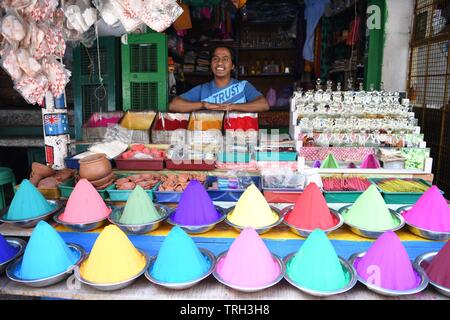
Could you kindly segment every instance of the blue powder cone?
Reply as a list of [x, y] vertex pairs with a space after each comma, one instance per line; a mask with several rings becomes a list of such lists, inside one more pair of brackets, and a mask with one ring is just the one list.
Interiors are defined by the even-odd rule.
[[159, 251], [157, 258], [150, 271], [150, 274], [159, 281], [171, 283], [179, 283], [188, 282], [198, 278], [205, 274], [211, 266], [211, 262], [204, 256], [202, 254], [194, 242], [180, 227], [177, 226], [172, 228], [172, 229], [164, 241]]
[[175, 223], [188, 226], [198, 226], [211, 224], [219, 220], [222, 216], [216, 209], [212, 201], [204, 187], [198, 180], [192, 180], [188, 185], [182, 195], [177, 208], [172, 218]]
[[8, 220], [20, 220], [31, 219], [43, 215], [51, 211], [56, 207], [53, 205], [48, 203], [47, 201], [37, 188], [26, 179], [24, 179], [21, 184], [19, 188], [15, 194], [7, 213], [6, 218]]
[[18, 247], [15, 247], [9, 244], [4, 237], [0, 234], [0, 264], [5, 262], [9, 260], [15, 256], [18, 253], [19, 249]]
[[47, 222], [40, 221], [32, 233], [24, 254], [22, 262], [14, 271], [15, 276], [21, 279], [28, 280], [35, 280], [50, 277], [61, 273], [67, 270], [70, 266], [74, 265], [79, 258], [79, 254], [69, 248], [59, 234]]

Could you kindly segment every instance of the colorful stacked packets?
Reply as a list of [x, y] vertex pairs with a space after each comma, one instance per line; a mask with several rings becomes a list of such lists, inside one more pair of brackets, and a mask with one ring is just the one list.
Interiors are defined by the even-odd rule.
[[228, 214], [227, 219], [228, 221], [237, 226], [242, 228], [249, 227], [257, 229], [267, 227], [273, 225], [279, 221], [280, 219], [277, 213], [273, 211], [262, 194], [256, 186], [252, 183], [244, 192], [239, 199], [233, 211]]
[[194, 284], [210, 274], [215, 264], [215, 258], [212, 256], [209, 257], [201, 252], [192, 239], [179, 227], [175, 225], [164, 240], [154, 263], [150, 265], [149, 269], [146, 274], [149, 279], [160, 285], [169, 287], [176, 284], [181, 284], [190, 282]]
[[241, 233], [233, 242], [228, 251], [218, 259], [216, 270], [214, 274], [219, 281], [235, 289], [246, 291], [255, 291], [267, 288], [279, 282], [284, 274], [284, 266], [280, 260], [273, 256], [255, 230], [251, 228], [246, 228]]
[[36, 280], [48, 278], [65, 272], [75, 265], [80, 259], [82, 254], [78, 251], [74, 250], [68, 246], [57, 232], [47, 222], [40, 221], [32, 232], [30, 239], [26, 247], [21, 263], [18, 263], [12, 273], [15, 277], [21, 280]]
[[313, 231], [300, 248], [290, 259], [286, 261], [286, 272], [288, 281], [308, 293], [329, 294], [341, 293], [351, 289], [356, 282], [356, 277], [354, 277], [354, 271], [350, 268], [345, 268], [341, 263], [330, 241], [323, 231], [317, 229]]
[[96, 240], [92, 249], [87, 259], [82, 262], [80, 269], [81, 280], [87, 281], [90, 284], [110, 284], [123, 282], [135, 278], [144, 272], [147, 265], [147, 260], [146, 256], [136, 249], [123, 231], [114, 225], [109, 225], [102, 231]]
[[284, 216], [284, 221], [288, 223], [289, 225], [299, 229], [312, 231], [316, 229], [327, 230], [333, 228], [339, 223], [339, 219], [335, 215], [331, 214], [330, 210], [321, 191], [315, 183], [310, 183], [305, 189], [298, 199], [293, 209]]
[[63, 222], [69, 224], [85, 224], [100, 221], [106, 218], [111, 213], [111, 208], [108, 208], [99, 194], [90, 182], [85, 179], [81, 179], [76, 185], [67, 202], [64, 212], [58, 218]]
[[381, 231], [392, 230], [398, 227], [401, 223], [396, 216], [392, 215], [380, 193], [375, 185], [371, 185], [355, 202], [348, 211], [342, 213], [346, 223], [350, 225], [361, 229], [373, 231]]
[[119, 224], [130, 225], [140, 225], [150, 223], [161, 219], [161, 215], [155, 207], [149, 196], [141, 186], [137, 185], [130, 195], [127, 201], [124, 209], [121, 215], [118, 220]]
[[353, 264], [361, 280], [376, 290], [378, 289], [391, 290], [401, 294], [402, 292], [411, 294], [416, 293], [422, 290], [426, 287], [426, 283], [417, 270], [415, 270], [411, 262], [405, 249], [397, 235], [393, 231], [388, 231], [378, 238], [369, 249], [362, 257], [353, 257], [354, 261]]
[[223, 219], [223, 215], [218, 212], [203, 185], [198, 180], [191, 180], [182, 195], [179, 204], [171, 218], [174, 223], [183, 226], [202, 226], [216, 223]]
[[371, 182], [366, 178], [360, 177], [354, 176], [356, 177], [328, 177], [322, 178], [323, 185], [324, 191], [365, 191], [371, 186]]
[[9, 220], [14, 221], [32, 219], [44, 215], [52, 211], [57, 207], [53, 204], [49, 203], [34, 185], [28, 180], [24, 179], [21, 184], [19, 188], [15, 194], [13, 199], [9, 207], [6, 215], [5, 220]]
[[397, 179], [394, 178], [390, 179], [384, 179], [376, 184], [385, 192], [402, 192], [419, 193], [426, 192], [430, 187], [422, 182], [411, 179]]

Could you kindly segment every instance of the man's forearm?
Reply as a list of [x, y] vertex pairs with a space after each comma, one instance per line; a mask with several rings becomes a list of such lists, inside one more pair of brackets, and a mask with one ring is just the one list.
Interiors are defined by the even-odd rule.
[[170, 103], [169, 106], [169, 110], [172, 112], [178, 112], [185, 113], [199, 110], [203, 108], [202, 102], [194, 102], [183, 99], [179, 97], [175, 97]]
[[230, 111], [251, 112], [261, 112], [268, 111], [270, 108], [267, 101], [264, 96], [262, 96], [258, 98], [251, 102], [240, 104], [234, 104], [230, 105]]

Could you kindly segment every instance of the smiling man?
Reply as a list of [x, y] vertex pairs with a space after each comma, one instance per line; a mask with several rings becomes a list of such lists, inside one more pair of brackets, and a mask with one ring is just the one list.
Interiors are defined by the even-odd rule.
[[217, 47], [214, 51], [211, 61], [211, 69], [215, 79], [210, 82], [199, 85], [187, 92], [173, 99], [169, 106], [170, 111], [175, 112], [190, 112], [204, 109], [228, 111], [251, 112], [260, 112], [269, 110], [269, 106], [266, 98], [247, 81], [239, 81], [231, 77], [231, 73], [235, 67], [233, 61], [232, 51], [226, 47]]

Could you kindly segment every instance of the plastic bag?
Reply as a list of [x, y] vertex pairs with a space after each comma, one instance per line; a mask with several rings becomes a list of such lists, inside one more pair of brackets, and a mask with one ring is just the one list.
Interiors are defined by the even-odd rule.
[[114, 7], [110, 0], [94, 0], [93, 3], [99, 12], [104, 22], [108, 25], [114, 27], [119, 23], [120, 23], [119, 18], [114, 9]]
[[44, 101], [45, 95], [48, 90], [48, 79], [42, 74], [40, 74], [35, 77], [24, 76], [19, 80], [16, 83], [14, 87], [23, 97], [29, 104], [38, 104], [42, 106]]
[[268, 188], [293, 189], [304, 189], [306, 180], [306, 175], [298, 172], [284, 169], [276, 168], [272, 168], [274, 169], [269, 169], [263, 170], [262, 174], [263, 178], [263, 187]]
[[17, 59], [21, 69], [25, 72], [28, 76], [33, 77], [42, 70], [42, 66], [41, 65], [37, 60], [32, 57], [28, 50], [24, 49], [19, 49], [17, 52]]
[[128, 111], [123, 118], [120, 123], [121, 126], [128, 129], [133, 130], [149, 130], [156, 116], [156, 113], [152, 111], [148, 112], [132, 112]]
[[55, 11], [59, 4], [59, 0], [34, 0], [32, 5], [27, 6], [24, 10], [24, 15], [28, 17], [29, 19], [37, 22], [46, 21], [52, 18]]
[[111, 5], [113, 6], [115, 14], [117, 15], [120, 21], [127, 32], [128, 33], [129, 33], [137, 29], [142, 23], [141, 19], [136, 18], [134, 14], [130, 10], [126, 8], [125, 1], [113, 0], [111, 0]]
[[183, 9], [177, 4], [175, 0], [144, 0], [144, 4], [143, 9], [139, 16], [142, 21], [152, 29], [158, 32], [162, 32], [172, 25], [179, 16], [183, 13]]
[[73, 29], [81, 33], [85, 32], [94, 24], [97, 19], [97, 10], [91, 6], [89, 1], [67, 1], [63, 8], [64, 13], [67, 19], [67, 26], [71, 29]]
[[1, 63], [2, 66], [5, 71], [10, 75], [13, 80], [19, 80], [22, 76], [23, 74], [18, 61], [17, 52], [13, 50], [13, 48], [9, 46], [3, 50], [1, 56], [2, 56]]
[[26, 23], [22, 19], [16, 12], [11, 11], [1, 20], [1, 33], [6, 40], [10, 43], [17, 43], [21, 41], [25, 38], [26, 34], [27, 27]]
[[104, 142], [113, 141], [119, 141], [128, 145], [131, 144], [132, 140], [132, 131], [125, 128], [119, 125], [108, 126], [104, 137]]
[[71, 75], [70, 71], [64, 68], [64, 65], [53, 58], [44, 58], [42, 63], [43, 69], [48, 79], [49, 90], [51, 91], [53, 96], [58, 97], [64, 93], [65, 86], [69, 81], [70, 75]]

